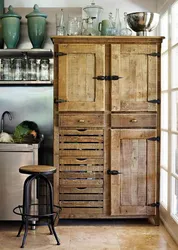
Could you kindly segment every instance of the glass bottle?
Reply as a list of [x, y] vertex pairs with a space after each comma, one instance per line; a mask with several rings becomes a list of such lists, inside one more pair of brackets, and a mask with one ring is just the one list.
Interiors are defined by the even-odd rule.
[[3, 80], [13, 80], [12, 75], [11, 60], [10, 58], [4, 58], [3, 60], [2, 58], [2, 62], [3, 76]]
[[29, 57], [28, 64], [28, 79], [32, 81], [36, 81], [37, 79], [37, 63], [36, 59], [30, 58]]
[[62, 8], [59, 13], [56, 14], [56, 35], [65, 35], [65, 28], [64, 17], [64, 13]]
[[23, 80], [23, 76], [22, 63], [22, 59], [20, 58], [15, 58], [13, 61], [13, 80], [17, 81], [18, 79], [19, 81]]
[[49, 81], [50, 79], [50, 68], [49, 59], [41, 59], [40, 62], [40, 80], [43, 81]]
[[121, 25], [120, 17], [119, 10], [120, 9], [116, 9], [115, 20], [115, 21], [116, 35], [120, 35]]
[[29, 80], [28, 64], [28, 59], [27, 55], [24, 56], [23, 65], [23, 80], [25, 81]]
[[127, 12], [124, 12], [124, 21], [122, 29], [120, 31], [120, 35], [123, 36], [131, 36], [132, 34], [132, 30], [127, 27]]

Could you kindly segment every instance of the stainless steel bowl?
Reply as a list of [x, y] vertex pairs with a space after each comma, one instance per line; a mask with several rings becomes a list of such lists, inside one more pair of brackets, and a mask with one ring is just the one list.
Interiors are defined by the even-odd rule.
[[155, 13], [147, 12], [137, 12], [133, 13], [128, 13], [127, 16], [127, 20], [128, 24], [133, 31], [135, 31], [138, 36], [142, 36], [141, 35], [145, 36], [147, 35], [147, 31], [149, 32], [155, 29], [157, 26], [159, 22], [159, 14]]

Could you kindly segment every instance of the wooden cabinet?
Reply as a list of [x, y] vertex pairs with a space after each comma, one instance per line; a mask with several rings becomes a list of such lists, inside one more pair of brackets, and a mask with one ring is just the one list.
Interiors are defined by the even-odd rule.
[[156, 224], [158, 220], [159, 210], [157, 205], [159, 201], [159, 168], [160, 104], [160, 52], [162, 37], [65, 37], [53, 36], [55, 54], [54, 109], [54, 163], [57, 168], [57, 172], [54, 179], [55, 197], [55, 202], [63, 207], [61, 218], [152, 218]]

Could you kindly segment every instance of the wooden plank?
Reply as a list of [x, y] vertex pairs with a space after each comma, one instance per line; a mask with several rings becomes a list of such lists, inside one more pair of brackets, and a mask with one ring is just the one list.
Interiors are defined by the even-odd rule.
[[[149, 204], [157, 202], [156, 197], [157, 197], [156, 194], [158, 192], [156, 184], [157, 172], [157, 145], [155, 145], [159, 142], [156, 142], [148, 141], [147, 146], [148, 147], [147, 156], [148, 161], [147, 164], [147, 204]], [[147, 209], [147, 214], [150, 215], [156, 215], [156, 208], [148, 206]], [[155, 137], [156, 135], [156, 130], [155, 132]]]
[[87, 166], [83, 165], [85, 166], [80, 165], [78, 166], [79, 165], [69, 166], [60, 165], [59, 170], [62, 171], [87, 171], [102, 172], [103, 170], [103, 166], [94, 166], [96, 165], [92, 166]]
[[90, 129], [59, 129], [59, 135], [65, 136], [66, 135], [94, 135], [99, 136], [101, 135], [102, 137], [103, 133], [103, 130], [101, 129], [92, 129], [94, 130]]
[[66, 214], [68, 218], [69, 215], [74, 215], [70, 217], [75, 217], [77, 215], [88, 215], [86, 214], [90, 215], [90, 218], [92, 214], [94, 218], [97, 214], [102, 214], [103, 211], [102, 208], [62, 208], [62, 212], [60, 213], [61, 217], [63, 214]]
[[[158, 70], [157, 65], [158, 67], [158, 60], [161, 60], [156, 56], [157, 57], [152, 56], [148, 56], [148, 100], [151, 100], [158, 99], [158, 85], [157, 87], [158, 80], [158, 76], [157, 74]], [[157, 45], [156, 44], [154, 45], [149, 45], [149, 48], [151, 52], [150, 53], [154, 52], [153, 51], [157, 53], [158, 51]], [[154, 105], [154, 110], [157, 111], [158, 105]], [[153, 107], [150, 107], [152, 108], [148, 111], [152, 111], [153, 109]]]
[[61, 186], [66, 187], [103, 187], [103, 180], [87, 180], [89, 179], [83, 180], [72, 180], [60, 179], [59, 182]]
[[85, 149], [103, 149], [103, 143], [59, 143], [59, 149], [78, 149], [76, 150]]
[[64, 156], [69, 157], [70, 155], [70, 157], [74, 156], [72, 157], [102, 157], [103, 155], [103, 150], [59, 150], [59, 155], [62, 157], [66, 157]]
[[146, 213], [147, 207], [145, 206], [122, 206], [121, 209], [121, 214], [124, 215], [128, 215], [126, 216], [133, 215], [146, 215]]
[[91, 188], [86, 187], [82, 188], [76, 187], [69, 188], [71, 187], [61, 187], [60, 185], [59, 190], [59, 191], [62, 195], [62, 193], [68, 194], [73, 193], [86, 193], [90, 194], [91, 193], [96, 194], [101, 193], [99, 194], [103, 193], [103, 188], [93, 188], [95, 187]]
[[92, 173], [87, 172], [89, 173], [79, 172], [60, 172], [59, 174], [59, 178], [61, 179], [76, 178], [87, 178], [98, 179], [102, 179], [103, 177], [103, 173], [91, 172]]
[[[111, 175], [111, 215], [119, 215], [120, 213], [121, 197], [120, 188], [120, 183], [121, 179], [120, 175]], [[121, 172], [120, 157], [120, 142], [119, 137], [118, 130], [111, 130], [111, 170], [115, 170]]]
[[60, 201], [59, 203], [62, 208], [65, 207], [98, 207], [102, 208], [103, 206], [103, 202], [101, 201]]
[[91, 194], [93, 195], [87, 194], [60, 194], [60, 200], [63, 201], [86, 201], [84, 200], [93, 201], [95, 200], [98, 201], [100, 200], [101, 202], [103, 199], [103, 195], [101, 194], [97, 195], [99, 194]]
[[93, 158], [60, 158], [59, 161], [60, 164], [75, 165], [82, 164], [86, 164], [88, 165], [89, 163], [90, 167], [92, 165], [103, 165], [103, 158], [95, 158], [97, 159]]
[[63, 136], [59, 137], [59, 141], [62, 142], [87, 142], [96, 143], [94, 142], [98, 143], [100, 142], [102, 143], [104, 141], [103, 136], [79, 136], [73, 135], [75, 136]]

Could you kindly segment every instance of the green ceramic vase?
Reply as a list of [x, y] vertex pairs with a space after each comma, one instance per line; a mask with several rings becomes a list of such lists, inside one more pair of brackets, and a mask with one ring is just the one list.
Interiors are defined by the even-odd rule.
[[7, 47], [7, 48], [11, 49], [16, 48], [17, 45], [20, 37], [20, 22], [21, 16], [17, 14], [13, 11], [13, 7], [10, 5], [8, 9], [8, 12], [3, 15], [2, 18], [3, 36], [4, 41]]
[[4, 0], [0, 0], [0, 49], [3, 49], [4, 45], [3, 38], [2, 23], [2, 18], [1, 20], [2, 16], [3, 12], [4, 14]]
[[31, 42], [33, 46], [33, 48], [41, 48], [43, 45], [46, 33], [46, 21], [47, 15], [43, 13], [40, 12], [37, 4], [35, 4], [33, 9], [35, 9], [30, 14], [26, 15], [27, 20], [28, 32], [29, 37]]

